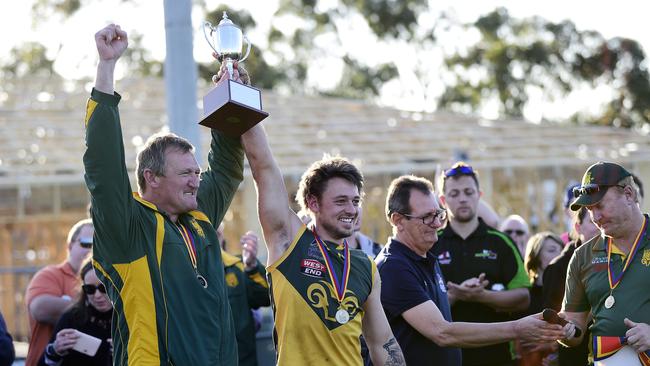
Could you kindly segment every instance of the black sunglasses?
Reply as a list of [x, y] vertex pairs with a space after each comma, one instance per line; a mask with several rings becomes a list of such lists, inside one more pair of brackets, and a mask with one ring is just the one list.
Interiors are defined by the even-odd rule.
[[441, 209], [437, 209], [434, 213], [430, 213], [420, 217], [418, 217], [403, 213], [399, 213], [407, 218], [407, 220], [414, 219], [420, 219], [424, 225], [431, 225], [437, 219], [439, 219], [442, 223], [446, 218], [446, 210]]
[[91, 238], [80, 238], [79, 241], [80, 246], [83, 248], [92, 248], [93, 243], [93, 239]]
[[606, 190], [607, 188], [617, 186], [615, 187], [625, 188], [621, 185], [600, 185], [593, 183], [585, 185], [578, 187], [574, 187], [572, 192], [575, 199], [583, 195], [591, 195], [598, 192], [603, 188]]
[[518, 229], [515, 230], [509, 229], [505, 230], [504, 229], [504, 234], [505, 233], [510, 236], [512, 236], [513, 233], [517, 235], [517, 236], [521, 236], [525, 235], [525, 231]]
[[475, 173], [472, 167], [468, 165], [456, 165], [451, 168], [447, 170], [443, 173], [445, 178], [452, 177], [458, 175], [474, 175]]
[[86, 284], [82, 285], [82, 288], [83, 292], [87, 295], [94, 295], [96, 291], [97, 290], [98, 290], [102, 293], [106, 294], [106, 289], [104, 285], [105, 284], [100, 283], [99, 285]]

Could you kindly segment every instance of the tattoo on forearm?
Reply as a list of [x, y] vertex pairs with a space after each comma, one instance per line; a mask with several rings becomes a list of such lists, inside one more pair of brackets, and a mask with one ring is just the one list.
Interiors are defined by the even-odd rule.
[[386, 351], [388, 355], [384, 363], [385, 366], [405, 366], [406, 364], [400, 347], [395, 338], [394, 337], [389, 339], [389, 341], [382, 346]]

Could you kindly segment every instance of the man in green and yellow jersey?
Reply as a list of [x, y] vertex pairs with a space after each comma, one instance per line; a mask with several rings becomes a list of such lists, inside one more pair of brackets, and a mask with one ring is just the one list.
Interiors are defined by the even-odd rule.
[[[579, 328], [584, 329], [591, 313], [593, 324], [590, 328], [592, 335], [592, 348], [595, 364], [630, 365], [637, 364], [650, 365], [650, 296], [647, 290], [650, 285], [650, 230], [648, 226], [648, 215], [643, 213], [638, 204], [639, 198], [632, 174], [620, 165], [612, 162], [599, 162], [590, 166], [586, 171], [579, 187], [574, 188], [575, 199], [569, 207], [575, 211], [585, 206], [591, 219], [601, 233], [575, 250], [569, 264], [562, 310], [565, 317]], [[564, 345], [575, 346], [581, 342], [584, 332], [562, 341]], [[618, 364], [616, 358], [622, 359]]]
[[94, 262], [97, 274], [105, 285], [115, 309], [112, 333], [115, 365], [233, 365], [237, 363], [237, 348], [220, 247], [214, 226], [220, 223], [243, 177], [243, 152], [239, 139], [228, 138], [213, 129], [208, 171], [202, 172], [193, 154], [193, 147], [187, 140], [172, 134], [158, 134], [149, 138], [137, 159], [138, 192], [132, 194], [127, 172], [118, 106], [121, 96], [114, 91], [114, 71], [116, 62], [127, 48], [127, 33], [112, 23], [95, 34], [99, 60], [96, 82], [86, 108], [86, 151], [84, 155], [85, 179], [91, 195], [91, 214], [95, 225]]
[[342, 158], [326, 158], [313, 164], [304, 174], [300, 182], [297, 199], [302, 208], [311, 214], [313, 220], [308, 229], [290, 207], [282, 175], [272, 156], [263, 128], [257, 125], [242, 135], [242, 142], [257, 186], [259, 215], [268, 251], [268, 276], [271, 289], [271, 298], [275, 319], [275, 340], [279, 365], [362, 365], [360, 337], [363, 333], [374, 365], [404, 365], [403, 355], [391, 331], [380, 302], [380, 279], [374, 262], [362, 251], [351, 249], [344, 239], [352, 235], [361, 200], [363, 181], [362, 175], [354, 165]]

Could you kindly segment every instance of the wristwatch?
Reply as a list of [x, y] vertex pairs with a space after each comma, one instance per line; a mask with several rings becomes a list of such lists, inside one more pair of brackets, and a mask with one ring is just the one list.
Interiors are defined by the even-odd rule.
[[54, 345], [53, 343], [49, 343], [46, 348], [46, 354], [47, 358], [51, 360], [56, 361], [60, 360], [63, 357], [57, 353], [54, 347]]

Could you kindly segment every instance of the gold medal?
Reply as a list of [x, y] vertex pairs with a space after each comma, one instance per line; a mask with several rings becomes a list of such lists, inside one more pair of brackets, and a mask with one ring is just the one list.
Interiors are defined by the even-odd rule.
[[338, 323], [342, 324], [346, 324], [349, 321], [350, 317], [349, 313], [343, 309], [338, 309], [335, 315], [335, 317]]
[[615, 298], [610, 294], [606, 299], [604, 304], [605, 306], [605, 308], [609, 309], [613, 307], [615, 303]]

